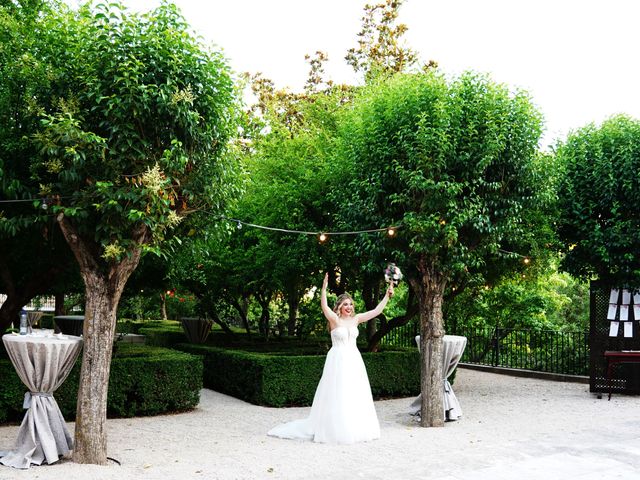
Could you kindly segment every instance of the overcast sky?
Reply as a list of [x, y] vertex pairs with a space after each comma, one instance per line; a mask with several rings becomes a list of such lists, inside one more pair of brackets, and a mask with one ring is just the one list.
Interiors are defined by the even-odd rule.
[[[640, 0], [406, 0], [401, 9], [400, 21], [408, 25], [407, 42], [424, 60], [435, 59], [444, 73], [456, 75], [465, 70], [487, 72], [496, 81], [527, 90], [545, 117], [547, 130], [542, 147], [564, 137], [571, 130], [593, 122], [599, 123], [613, 114], [624, 112], [640, 119], [639, 71], [638, 50], [640, 46]], [[235, 71], [261, 72], [279, 87], [288, 87], [295, 91], [302, 90], [308, 71], [304, 56], [321, 49], [329, 54], [328, 75], [333, 81], [353, 83], [357, 81], [343, 59], [348, 49], [356, 45], [365, 0], [175, 0], [196, 33], [223, 50]], [[124, 4], [136, 10], [147, 10], [158, 4], [158, 0], [124, 0]]]

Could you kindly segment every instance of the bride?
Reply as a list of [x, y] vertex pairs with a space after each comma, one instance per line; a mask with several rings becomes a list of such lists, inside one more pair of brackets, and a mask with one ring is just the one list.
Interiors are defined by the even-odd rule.
[[381, 302], [372, 310], [355, 315], [353, 300], [348, 294], [340, 295], [333, 310], [327, 305], [327, 295], [328, 273], [324, 278], [321, 294], [321, 308], [328, 322], [331, 334], [332, 346], [327, 354], [322, 375], [315, 394], [309, 417], [282, 424], [269, 431], [268, 435], [283, 438], [312, 440], [316, 442], [346, 444], [377, 439], [381, 434], [365, 366], [356, 344], [359, 324], [375, 318], [382, 312], [393, 292], [393, 282], [391, 282]]

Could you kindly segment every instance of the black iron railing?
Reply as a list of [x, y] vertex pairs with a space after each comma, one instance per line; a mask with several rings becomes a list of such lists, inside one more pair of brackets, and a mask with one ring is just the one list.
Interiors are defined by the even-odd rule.
[[[466, 363], [530, 370], [570, 375], [589, 375], [589, 332], [565, 332], [549, 330], [530, 330], [491, 328], [465, 328], [448, 333], [467, 337], [467, 344], [461, 362]], [[394, 330], [384, 338], [383, 343], [408, 347], [416, 346], [414, 338], [417, 331], [415, 325], [411, 324]]]

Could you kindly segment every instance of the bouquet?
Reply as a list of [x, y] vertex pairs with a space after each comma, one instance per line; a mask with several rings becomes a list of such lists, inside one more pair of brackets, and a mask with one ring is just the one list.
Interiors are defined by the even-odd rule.
[[402, 273], [399, 267], [398, 267], [393, 263], [389, 263], [386, 268], [384, 272], [385, 280], [388, 283], [393, 283], [396, 287], [399, 282], [403, 277]]

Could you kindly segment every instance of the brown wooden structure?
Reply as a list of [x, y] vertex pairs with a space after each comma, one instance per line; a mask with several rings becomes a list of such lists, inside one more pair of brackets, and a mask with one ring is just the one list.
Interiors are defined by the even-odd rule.
[[604, 353], [608, 351], [617, 352], [640, 352], [640, 318], [634, 317], [633, 298], [633, 293], [639, 293], [639, 288], [626, 288], [631, 294], [631, 300], [628, 311], [628, 318], [627, 322], [631, 322], [632, 336], [624, 337], [624, 322], [620, 321], [622, 298], [622, 288], [618, 289], [620, 293], [617, 300], [614, 321], [619, 322], [617, 336], [611, 336], [611, 320], [609, 319], [611, 286], [595, 281], [590, 284], [590, 391], [596, 393], [611, 392], [615, 393], [640, 394], [640, 358], [634, 354], [626, 355], [628, 361], [618, 361], [611, 363]]

